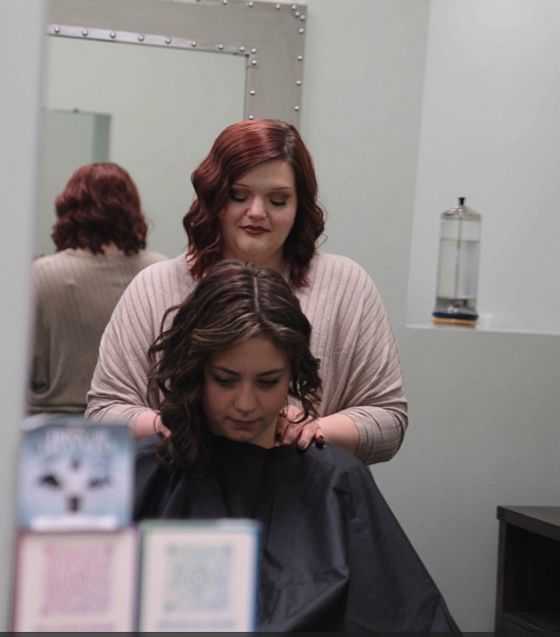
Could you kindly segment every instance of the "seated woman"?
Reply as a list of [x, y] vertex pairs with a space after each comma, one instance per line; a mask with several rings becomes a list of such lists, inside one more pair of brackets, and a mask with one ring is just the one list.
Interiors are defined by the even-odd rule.
[[155, 342], [149, 351], [154, 363], [149, 385], [150, 397], [159, 405], [162, 422], [171, 431], [167, 440], [143, 439], [137, 458], [135, 520], [154, 518], [207, 518], [242, 517], [260, 520], [262, 528], [258, 600], [258, 629], [270, 631], [457, 631], [455, 625], [438, 590], [376, 486], [367, 467], [347, 451], [319, 443], [305, 450], [275, 444], [277, 418], [291, 395], [302, 403], [302, 420], [312, 416], [320, 393], [319, 362], [309, 351], [311, 327], [289, 286], [278, 272], [227, 260], [213, 266], [178, 310], [171, 325]]

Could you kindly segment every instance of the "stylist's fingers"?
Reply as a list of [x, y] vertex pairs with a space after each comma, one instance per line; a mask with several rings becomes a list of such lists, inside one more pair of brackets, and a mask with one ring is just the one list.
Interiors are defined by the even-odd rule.
[[171, 435], [171, 431], [166, 427], [162, 424], [161, 424], [159, 428], [159, 433], [161, 437], [166, 439], [170, 437]]
[[282, 413], [277, 420], [275, 437], [277, 446], [282, 445], [286, 433], [289, 426], [289, 421], [284, 413]]
[[297, 442], [298, 449], [307, 449], [314, 441], [320, 446], [324, 445], [324, 437], [320, 428], [318, 419], [306, 423], [302, 429]]
[[292, 421], [288, 421], [288, 426], [285, 430], [282, 439], [282, 445], [291, 445], [295, 444], [298, 440], [300, 436], [301, 432], [304, 427], [304, 423], [297, 423]]
[[158, 411], [154, 415], [152, 423], [153, 428], [156, 435], [163, 439], [167, 439], [171, 436], [171, 432], [162, 422], [161, 416]]
[[299, 436], [304, 423], [298, 421], [301, 417], [301, 411], [296, 405], [288, 405], [281, 411], [277, 421], [276, 434], [276, 445], [290, 445], [295, 444]]

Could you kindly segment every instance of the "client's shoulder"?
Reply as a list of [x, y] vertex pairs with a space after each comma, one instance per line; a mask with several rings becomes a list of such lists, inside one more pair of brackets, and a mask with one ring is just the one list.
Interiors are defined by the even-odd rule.
[[159, 517], [162, 501], [164, 503], [170, 480], [170, 473], [168, 468], [161, 460], [158, 452], [162, 442], [157, 436], [151, 436], [140, 440], [136, 444], [134, 463], [134, 509], [133, 516], [136, 521], [150, 518]]
[[152, 479], [158, 474], [168, 472], [166, 465], [161, 461], [159, 453], [162, 443], [159, 437], [154, 435], [136, 441], [135, 454], [134, 458], [136, 487], [141, 488], [147, 482]]
[[322, 448], [312, 444], [302, 456], [306, 464], [314, 470], [321, 471], [335, 475], [348, 474], [369, 473], [368, 467], [351, 453], [337, 446], [326, 444]]

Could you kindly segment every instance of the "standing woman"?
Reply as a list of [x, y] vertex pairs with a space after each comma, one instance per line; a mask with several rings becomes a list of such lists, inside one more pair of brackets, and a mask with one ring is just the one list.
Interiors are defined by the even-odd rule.
[[152, 402], [147, 399], [148, 349], [161, 330], [166, 309], [180, 304], [212, 265], [227, 257], [275, 269], [289, 282], [313, 328], [311, 350], [321, 361], [323, 392], [317, 418], [301, 423], [299, 404], [290, 404], [278, 429], [278, 443], [307, 447], [312, 440], [321, 436], [328, 442], [346, 448], [367, 463], [390, 460], [400, 447], [408, 422], [397, 346], [380, 295], [366, 271], [349, 258], [317, 252], [317, 243], [324, 230], [324, 214], [317, 202], [318, 189], [312, 159], [297, 130], [285, 122], [267, 119], [240, 121], [220, 132], [208, 155], [192, 175], [196, 198], [182, 221], [190, 243], [186, 255], [152, 266], [137, 276], [122, 297], [102, 338], [99, 358], [88, 397], [87, 416], [97, 420], [126, 420], [138, 438], [164, 429]]
[[145, 251], [147, 228], [137, 187], [127, 171], [116, 164], [103, 162], [84, 165], [76, 170], [55, 202], [56, 219], [51, 235], [57, 250], [55, 254], [38, 258], [32, 263], [32, 279], [35, 305], [33, 350], [28, 395], [28, 411], [32, 413], [48, 412], [83, 413], [86, 406], [86, 397], [96, 363], [100, 339], [113, 310], [125, 288], [135, 275], [144, 268], [163, 259], [161, 254]]

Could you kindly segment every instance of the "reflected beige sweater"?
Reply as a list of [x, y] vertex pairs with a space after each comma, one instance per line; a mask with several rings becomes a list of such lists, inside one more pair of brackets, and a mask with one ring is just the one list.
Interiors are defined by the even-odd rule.
[[87, 393], [96, 362], [100, 339], [113, 310], [125, 288], [141, 269], [165, 258], [160, 254], [144, 251], [128, 256], [118, 251], [107, 255], [95, 255], [89, 251], [70, 249], [36, 259], [32, 265], [32, 278], [34, 298], [34, 336], [30, 383], [28, 389], [28, 409], [31, 413], [46, 412], [60, 412], [79, 413], [85, 410]]
[[[295, 290], [303, 310], [313, 326], [311, 347], [313, 354], [321, 360], [320, 371], [323, 383], [323, 396], [318, 413], [324, 416], [339, 412], [349, 416], [355, 423], [359, 432], [358, 456], [369, 464], [390, 459], [400, 447], [407, 425], [407, 404], [404, 394], [397, 346], [380, 296], [373, 282], [364, 269], [347, 257], [319, 253], [312, 261], [309, 276], [309, 286]], [[152, 265], [137, 276], [122, 296], [104, 333], [88, 399], [87, 416], [97, 420], [126, 420], [132, 424], [137, 414], [149, 407], [146, 401], [147, 376], [149, 368], [147, 350], [159, 333], [163, 314], [168, 307], [180, 304], [196, 285], [187, 268], [185, 256]]]

